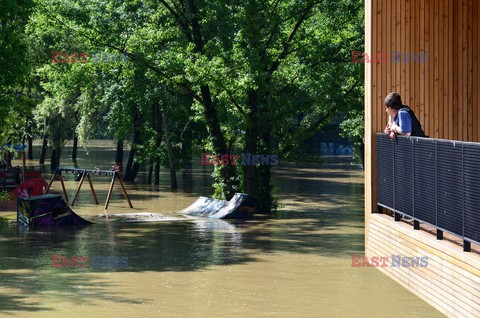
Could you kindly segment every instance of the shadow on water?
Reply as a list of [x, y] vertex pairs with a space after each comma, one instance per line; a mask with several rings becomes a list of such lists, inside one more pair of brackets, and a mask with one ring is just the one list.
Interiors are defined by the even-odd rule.
[[[19, 296], [40, 297], [44, 294], [55, 295], [73, 303], [85, 304], [94, 299], [103, 299], [116, 302], [137, 304], [137, 300], [127, 299], [120, 285], [113, 280], [98, 282], [97, 273], [114, 272], [134, 273], [145, 272], [175, 272], [196, 271], [210, 267], [259, 262], [259, 255], [279, 252], [313, 254], [329, 257], [349, 258], [353, 254], [362, 254], [364, 246], [363, 223], [363, 185], [362, 181], [346, 182], [342, 180], [351, 177], [355, 169], [343, 164], [327, 163], [322, 168], [306, 166], [296, 170], [294, 166], [279, 167], [276, 182], [280, 189], [279, 195], [287, 207], [272, 216], [261, 215], [249, 222], [205, 219], [196, 219], [155, 223], [138, 223], [102, 222], [79, 230], [57, 229], [51, 232], [35, 231], [19, 231], [16, 227], [0, 226], [0, 283], [3, 287], [18, 291], [13, 295], [0, 294], [0, 311], [41, 311], [54, 310], [36, 301], [25, 303], [25, 297]], [[102, 268], [98, 267], [57, 268], [52, 266], [51, 255], [90, 257], [97, 255], [116, 257], [128, 257], [128, 267]], [[162, 193], [153, 194], [147, 191], [132, 195], [132, 200], [158, 200]], [[186, 192], [178, 195], [189, 196], [193, 187], [187, 187]], [[196, 184], [202, 188], [208, 185], [200, 182], [203, 178]], [[187, 174], [183, 177], [187, 179], [192, 177]], [[201, 172], [206, 173], [204, 166]]]
[[40, 302], [35, 302], [27, 304], [24, 304], [23, 301], [25, 298], [24, 296], [10, 295], [0, 295], [0, 301], [1, 307], [0, 312], [5, 311], [24, 311], [31, 312], [44, 311], [51, 310], [41, 306]]
[[[363, 234], [360, 229], [354, 233], [344, 233], [334, 230], [347, 220], [358, 223], [347, 216], [342, 216], [340, 209], [316, 214], [283, 212], [274, 218], [264, 217], [248, 222], [213, 220], [195, 220], [178, 222], [146, 223], [125, 223], [115, 222], [93, 225], [80, 230], [70, 231], [61, 229], [50, 232], [30, 231], [21, 233], [11, 228], [2, 230], [4, 235], [0, 243], [1, 266], [0, 279], [2, 286], [19, 290], [17, 294], [30, 295], [39, 295], [45, 292], [56, 295], [73, 303], [88, 303], [90, 298], [103, 299], [116, 302], [138, 302], [122, 295], [121, 288], [116, 288], [113, 282], [103, 282], [99, 288], [95, 273], [111, 272], [195, 271], [214, 265], [225, 266], [255, 262], [259, 254], [282, 252], [316, 254], [331, 257], [348, 257], [353, 254], [361, 254], [363, 250]], [[101, 255], [105, 256], [128, 257], [128, 267], [104, 268], [95, 267], [55, 268], [51, 266], [51, 258], [54, 254], [68, 257]], [[39, 303], [24, 304], [21, 296], [11, 295], [1, 295], [1, 311], [16, 310], [32, 311], [39, 310], [50, 310]]]

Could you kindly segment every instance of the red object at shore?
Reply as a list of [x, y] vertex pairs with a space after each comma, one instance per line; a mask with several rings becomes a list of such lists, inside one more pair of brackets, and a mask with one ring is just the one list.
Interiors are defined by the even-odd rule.
[[26, 171], [25, 172], [25, 180], [29, 180], [35, 178], [41, 178], [42, 176], [42, 171], [38, 170], [28, 170]]
[[44, 179], [40, 178], [32, 178], [22, 183], [13, 190], [11, 192], [12, 199], [16, 199], [22, 197], [36, 196], [43, 195], [44, 192], [48, 185], [48, 184]]

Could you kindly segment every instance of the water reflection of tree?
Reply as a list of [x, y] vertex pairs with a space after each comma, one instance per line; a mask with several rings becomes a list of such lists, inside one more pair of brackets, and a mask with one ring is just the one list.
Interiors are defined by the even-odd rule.
[[[0, 256], [2, 260], [0, 271], [0, 282], [3, 287], [20, 290], [19, 294], [30, 295], [40, 294], [47, 290], [51, 294], [74, 303], [88, 303], [90, 299], [97, 299], [136, 303], [136, 300], [129, 300], [122, 296], [122, 291], [113, 292], [114, 283], [103, 283], [98, 289], [96, 272], [119, 271], [137, 272], [148, 271], [192, 271], [212, 265], [225, 265], [245, 262], [253, 260], [238, 247], [240, 239], [235, 226], [220, 220], [214, 220], [210, 222], [200, 221], [148, 224], [124, 224], [116, 223], [99, 224], [75, 231], [64, 229], [52, 231], [17, 231], [12, 227], [2, 229], [5, 239], [0, 241]], [[127, 255], [129, 264], [128, 268], [51, 268], [51, 258], [53, 254], [69, 257], [98, 255], [122, 257]], [[0, 310], [22, 310], [26, 311], [51, 310], [37, 303], [23, 304], [21, 297], [2, 295], [0, 299], [2, 304]]]
[[[97, 224], [78, 231], [63, 229], [42, 232], [38, 231], [17, 232], [16, 228], [6, 227], [0, 228], [0, 285], [10, 290], [20, 290], [17, 294], [35, 296], [45, 292], [74, 303], [88, 304], [91, 299], [107, 300], [122, 303], [137, 303], [136, 299], [129, 299], [122, 291], [121, 286], [112, 281], [102, 282], [102, 286], [97, 286], [99, 276], [94, 274], [110, 271], [132, 272], [196, 271], [213, 265], [225, 266], [259, 261], [259, 255], [269, 253], [311, 254], [349, 259], [351, 254], [361, 254], [363, 250], [363, 185], [359, 183], [336, 182], [340, 178], [348, 178], [351, 172], [343, 170], [329, 174], [325, 173], [321, 176], [332, 180], [322, 180], [322, 189], [329, 188], [328, 196], [320, 196], [318, 184], [307, 179], [303, 180], [303, 192], [289, 190], [281, 196], [292, 202], [290, 210], [283, 210], [273, 216], [266, 217], [258, 216], [252, 221], [228, 221], [204, 219], [178, 222], [144, 223], [119, 223]], [[70, 256], [86, 256], [101, 255], [117, 257], [127, 256], [129, 266], [125, 268], [51, 268], [51, 254]], [[0, 299], [0, 311], [10, 310], [25, 311], [52, 310], [37, 303], [25, 304], [20, 296], [1, 294]], [[319, 200], [324, 199], [331, 208], [307, 210], [305, 201]], [[285, 183], [294, 178], [308, 178], [308, 172], [305, 176], [287, 170], [281, 173]]]

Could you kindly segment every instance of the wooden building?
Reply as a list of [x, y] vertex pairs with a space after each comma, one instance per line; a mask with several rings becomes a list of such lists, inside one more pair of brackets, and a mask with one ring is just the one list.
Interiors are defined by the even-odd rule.
[[[391, 217], [378, 214], [377, 199], [377, 162], [376, 133], [383, 132], [387, 119], [384, 103], [385, 96], [392, 91], [400, 92], [404, 104], [409, 105], [417, 115], [427, 135], [433, 138], [464, 141], [480, 142], [480, 0], [365, 0], [365, 54], [369, 56], [371, 63], [365, 63], [365, 189], [366, 255], [371, 256], [381, 253], [406, 254], [429, 254], [436, 263], [418, 272], [409, 269], [393, 270], [389, 267], [381, 270], [449, 316], [480, 317], [480, 256], [476, 253], [464, 253], [461, 248], [444, 241], [436, 240], [434, 235], [422, 233], [405, 228], [405, 223], [393, 221]], [[389, 58], [374, 59], [378, 53]], [[450, 290], [442, 295], [441, 290]]]

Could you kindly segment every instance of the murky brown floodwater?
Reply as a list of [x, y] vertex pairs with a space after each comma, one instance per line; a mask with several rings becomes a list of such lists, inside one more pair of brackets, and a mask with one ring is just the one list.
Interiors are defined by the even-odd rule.
[[[364, 246], [363, 225], [363, 176], [361, 171], [341, 160], [332, 160], [321, 166], [303, 166], [285, 165], [277, 168], [276, 180], [283, 209], [273, 217], [260, 217], [248, 222], [203, 219], [146, 223], [102, 222], [74, 232], [59, 229], [53, 232], [20, 231], [14, 226], [0, 226], [0, 317], [75, 317], [80, 314], [90, 317], [387, 317], [441, 317], [440, 313], [374, 268], [352, 268], [350, 255], [363, 253]], [[144, 185], [145, 175], [141, 174], [136, 184], [127, 186], [136, 212], [160, 212], [168, 216], [192, 203], [198, 195], [211, 195], [209, 171], [196, 160], [191, 171], [179, 172], [179, 190], [170, 192], [167, 170], [162, 170], [162, 186]], [[128, 267], [104, 268], [93, 267], [59, 268], [50, 266], [52, 253], [69, 257], [98, 255], [128, 257]], [[91, 149], [89, 156], [77, 161], [80, 168], [108, 168], [115, 153], [103, 149]], [[103, 205], [94, 205], [86, 183], [74, 210], [80, 215], [91, 216], [103, 213]], [[117, 187], [108, 213], [130, 212]], [[100, 201], [105, 199], [109, 181], [108, 177], [95, 177], [93, 181]], [[71, 199], [77, 184], [69, 174], [67, 188]], [[60, 183], [54, 183], [54, 192], [60, 189]]]

